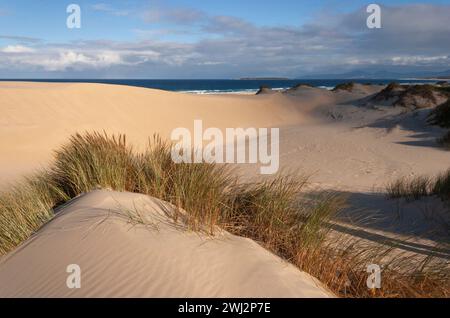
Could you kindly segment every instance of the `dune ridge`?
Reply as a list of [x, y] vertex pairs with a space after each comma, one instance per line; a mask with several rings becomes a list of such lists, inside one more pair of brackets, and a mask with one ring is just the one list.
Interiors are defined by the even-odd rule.
[[202, 119], [205, 126], [223, 129], [227, 127], [277, 127], [301, 122], [305, 120], [305, 110], [299, 110], [295, 102], [280, 94], [260, 97], [239, 95], [210, 96], [183, 94], [144, 88], [115, 85], [79, 83], [48, 83], [0, 82], [0, 147], [2, 151], [0, 158], [0, 174], [2, 181], [11, 180], [36, 168], [47, 165], [52, 155], [52, 151], [58, 147], [70, 136], [78, 132], [104, 130], [109, 133], [125, 133], [132, 143], [138, 147], [144, 147], [147, 143], [147, 138], [156, 133], [168, 139], [172, 130], [178, 127], [193, 128], [194, 119]]
[[[321, 191], [325, 189], [347, 195], [351, 206], [340, 219], [345, 223], [342, 231], [347, 231], [349, 223], [363, 227], [363, 232], [353, 231], [352, 235], [375, 241], [370, 247], [390, 239], [403, 241], [410, 235], [425, 248], [419, 255], [426, 255], [436, 243], [443, 240], [441, 231], [428, 231], [436, 228], [435, 216], [427, 215], [418, 204], [400, 206], [398, 202], [388, 201], [383, 193], [388, 182], [399, 177], [421, 174], [432, 176], [448, 168], [448, 153], [437, 147], [435, 138], [442, 133], [442, 128], [431, 126], [427, 119], [432, 108], [415, 109], [370, 103], [383, 86], [353, 84], [350, 89], [337, 89], [333, 91], [301, 85], [285, 92], [255, 95], [197, 96], [140, 88], [111, 85], [90, 84], [2, 83], [0, 87], [0, 106], [5, 115], [0, 121], [0, 146], [5, 150], [0, 159], [0, 186], [7, 188], [6, 182], [48, 163], [54, 152], [73, 132], [93, 131], [126, 134], [131, 143], [139, 148], [145, 147], [148, 138], [154, 131], [166, 138], [172, 129], [182, 126], [189, 128], [195, 119], [202, 119], [208, 125], [222, 129], [226, 127], [280, 127], [280, 161], [282, 169], [313, 174], [308, 189]], [[279, 255], [288, 259], [304, 270], [318, 277], [339, 295], [348, 291], [343, 287], [345, 276], [341, 276], [335, 285], [334, 265], [305, 267], [298, 263], [299, 254], [287, 255], [266, 245], [264, 221], [261, 227], [251, 233], [229, 231], [236, 234], [251, 237]], [[419, 270], [406, 277], [407, 284], [416, 286], [408, 291], [417, 295], [416, 289], [426, 296], [433, 294], [440, 295], [448, 293], [440, 275], [429, 290], [417, 286], [415, 278], [423, 273]], [[399, 289], [398, 276], [385, 280], [389, 286], [386, 290], [397, 295], [406, 291]], [[238, 165], [244, 178], [255, 178], [257, 165]], [[115, 186], [106, 182], [102, 187], [123, 191], [139, 192], [140, 188]], [[75, 190], [69, 197], [97, 188], [91, 175], [86, 188]], [[355, 295], [368, 295], [364, 285], [358, 283]], [[356, 281], [365, 282], [365, 271], [356, 274]], [[102, 199], [97, 197], [98, 202], [92, 202], [84, 208], [91, 211]], [[194, 209], [182, 205], [190, 214], [199, 215], [194, 203]], [[99, 171], [111, 166], [101, 160], [93, 160], [100, 163]], [[356, 267], [345, 261], [350, 268], [344, 268], [344, 272], [351, 274]], [[281, 227], [281, 239], [292, 228], [287, 221], [288, 231]], [[4, 260], [18, 259], [18, 254], [14, 252]], [[19, 211], [34, 211], [32, 203]], [[317, 268], [331, 269], [326, 273], [316, 273]], [[268, 214], [269, 219], [279, 216], [271, 210]], [[34, 239], [24, 243], [26, 252]], [[88, 171], [91, 163], [82, 157]], [[212, 295], [223, 295], [209, 287]], [[165, 197], [164, 199], [178, 205], [178, 201]], [[58, 205], [62, 201], [54, 201], [48, 207]], [[368, 217], [373, 217], [370, 224], [363, 221]], [[162, 198], [158, 193], [142, 192]], [[433, 211], [440, 208], [431, 201]], [[79, 169], [72, 175], [77, 180]], [[71, 170], [62, 168], [62, 175]], [[405, 250], [412, 250], [405, 241]], [[161, 285], [157, 295], [165, 290]], [[39, 295], [39, 289], [29, 292]], [[29, 233], [33, 233], [39, 226], [35, 226]], [[121, 257], [117, 251], [114, 259]], [[45, 226], [41, 232], [56, 221]], [[432, 239], [426, 243], [422, 238]], [[80, 233], [86, 230], [79, 226]], [[281, 289], [288, 294], [291, 290]], [[250, 212], [244, 209], [243, 214]]]
[[[235, 297], [335, 297], [320, 282], [269, 252], [251, 240], [222, 231], [213, 237], [201, 233], [189, 232], [182, 223], [175, 224], [170, 217], [173, 206], [166, 202], [139, 194], [97, 190], [78, 197], [61, 207], [56, 217], [25, 243], [0, 261], [0, 297]], [[78, 264], [81, 269], [81, 289], [69, 289], [66, 284], [67, 275], [66, 269], [69, 264]]]

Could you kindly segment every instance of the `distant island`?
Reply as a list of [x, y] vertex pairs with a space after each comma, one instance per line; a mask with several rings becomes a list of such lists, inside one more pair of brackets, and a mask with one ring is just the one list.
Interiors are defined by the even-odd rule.
[[450, 80], [450, 75], [445, 75], [443, 76], [429, 77], [425, 77], [425, 79], [434, 80], [434, 79], [439, 80]]
[[238, 80], [291, 80], [290, 78], [276, 77], [247, 77], [243, 78], [239, 78]]

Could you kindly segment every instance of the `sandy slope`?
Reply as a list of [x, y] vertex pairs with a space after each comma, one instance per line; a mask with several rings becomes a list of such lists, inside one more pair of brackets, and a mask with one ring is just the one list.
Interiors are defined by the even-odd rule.
[[52, 151], [74, 133], [90, 130], [124, 133], [137, 146], [145, 144], [150, 136], [156, 132], [168, 137], [173, 129], [180, 127], [193, 128], [194, 119], [202, 119], [205, 126], [218, 128], [247, 126], [265, 127], [303, 122], [303, 113], [297, 109], [294, 102], [279, 94], [270, 97], [240, 96], [198, 96], [141, 88], [116, 85], [86, 84], [0, 82], [0, 181], [10, 180], [41, 165], [47, 164], [52, 155]]
[[[303, 86], [283, 93], [279, 92], [257, 95], [189, 95], [142, 88], [114, 85], [71, 83], [40, 83], [0, 82], [0, 188], [6, 188], [8, 182], [41, 166], [46, 166], [52, 157], [52, 152], [74, 132], [90, 130], [125, 133], [130, 141], [139, 148], [145, 145], [149, 136], [156, 132], [168, 137], [173, 129], [179, 127], [192, 128], [194, 119], [202, 119], [205, 127], [280, 127], [280, 168], [289, 171], [297, 171], [311, 175], [311, 181], [318, 187], [348, 192], [359, 208], [368, 209], [392, 217], [398, 214], [396, 204], [387, 204], [380, 193], [388, 182], [402, 176], [434, 175], [450, 168], [450, 154], [436, 146], [436, 138], [443, 134], [443, 130], [426, 124], [427, 109], [405, 113], [402, 107], [379, 106], [367, 103], [373, 95], [381, 91], [385, 86], [371, 85], [356, 85], [351, 92], [343, 90], [332, 92], [322, 89]], [[245, 178], [259, 177], [259, 166], [243, 164], [238, 169]], [[422, 217], [413, 227], [421, 227]], [[418, 216], [424, 216], [420, 209], [416, 209]], [[407, 229], [411, 225], [401, 225]]]
[[[325, 291], [315, 279], [272, 254], [251, 240], [239, 237], [223, 232], [213, 239], [205, 235], [186, 231], [182, 225], [174, 225], [168, 214], [173, 210], [169, 204], [143, 195], [103, 191], [93, 191], [70, 202], [61, 210], [59, 215], [23, 245], [0, 261], [0, 297], [220, 297], [331, 297], [331, 293]], [[66, 269], [69, 264], [78, 264], [81, 269], [81, 289], [69, 289], [66, 284], [67, 276]], [[145, 221], [146, 226], [132, 222], [129, 215], [140, 214]]]
[[[364, 103], [368, 98], [381, 90], [380, 86], [357, 87], [353, 92], [331, 92], [321, 89], [304, 87], [284, 93], [273, 93], [254, 96], [234, 95], [212, 96], [186, 95], [142, 88], [96, 84], [0, 83], [0, 187], [7, 188], [8, 182], [49, 162], [55, 149], [73, 133], [88, 130], [125, 133], [136, 147], [142, 146], [155, 131], [167, 137], [175, 127], [192, 128], [194, 119], [202, 119], [207, 127], [280, 127], [280, 168], [310, 174], [314, 186], [344, 192], [349, 195], [351, 206], [338, 230], [375, 243], [389, 241], [404, 251], [423, 256], [434, 255], [433, 241], [448, 242], [435, 219], [439, 219], [443, 208], [433, 200], [406, 204], [387, 200], [382, 192], [386, 183], [400, 176], [433, 175], [450, 168], [450, 155], [436, 146], [435, 139], [444, 131], [426, 124], [427, 109], [405, 113], [404, 109]], [[111, 217], [104, 221], [105, 209], [113, 204], [101, 191], [76, 201], [36, 236], [0, 264], [0, 285], [9, 287], [5, 291], [0, 287], [0, 295], [167, 296], [316, 296], [325, 294], [313, 286], [310, 277], [284, 264], [251, 241], [226, 235], [223, 240], [209, 240], [204, 237], [177, 231], [163, 225], [160, 232], [128, 226]], [[85, 269], [82, 290], [70, 291], [65, 288], [65, 266], [76, 261]], [[238, 171], [246, 178], [259, 177], [259, 168], [254, 165], [241, 165]], [[450, 259], [450, 250], [438, 250], [440, 258]], [[129, 204], [131, 197], [119, 195], [121, 204]], [[371, 220], [369, 224], [355, 221], [355, 217]], [[136, 283], [136, 289], [125, 283], [125, 278]], [[175, 269], [181, 265], [182, 274]]]
[[[426, 109], [414, 115], [399, 115], [402, 109], [389, 107], [371, 108], [358, 106], [359, 101], [381, 90], [381, 86], [359, 86], [352, 92], [343, 91], [335, 93], [321, 89], [304, 87], [284, 93], [264, 94], [256, 96], [234, 95], [189, 95], [142, 88], [114, 85], [71, 83], [38, 83], [0, 82], [0, 187], [7, 182], [48, 163], [52, 156], [52, 152], [73, 133], [90, 130], [125, 133], [130, 141], [138, 147], [146, 144], [149, 136], [156, 132], [168, 137], [174, 128], [181, 127], [192, 129], [194, 119], [202, 119], [205, 127], [281, 127], [280, 158], [281, 168], [299, 169], [309, 174], [314, 174], [313, 181], [325, 187], [353, 191], [369, 191], [376, 187], [384, 186], [389, 179], [399, 176], [417, 174], [434, 174], [448, 168], [450, 161], [448, 153], [437, 148], [434, 139], [442, 133], [437, 129], [429, 127], [425, 124]], [[242, 165], [242, 169], [248, 177], [257, 174], [256, 167]]]

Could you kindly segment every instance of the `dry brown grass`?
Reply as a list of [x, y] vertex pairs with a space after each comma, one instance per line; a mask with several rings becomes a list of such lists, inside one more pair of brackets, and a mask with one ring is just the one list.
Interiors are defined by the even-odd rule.
[[332, 89], [332, 91], [336, 91], [343, 90], [351, 92], [353, 89], [355, 85], [355, 82], [348, 82], [344, 83], [338, 84]]
[[[18, 184], [9, 191], [0, 194], [0, 255], [10, 251], [28, 238], [53, 216], [53, 208], [82, 193], [99, 187], [147, 194], [168, 201], [187, 212], [189, 229], [195, 231], [206, 229], [212, 236], [216, 227], [222, 227], [233, 233], [253, 239], [268, 249], [316, 277], [338, 295], [349, 297], [447, 297], [449, 293], [449, 273], [439, 262], [431, 261], [426, 263], [412, 262], [409, 257], [399, 258], [392, 247], [382, 244], [365, 244], [361, 241], [333, 230], [333, 219], [346, 205], [344, 197], [332, 193], [310, 194], [305, 191], [306, 177], [291, 174], [264, 181], [258, 181], [246, 184], [239, 182], [228, 166], [212, 164], [176, 164], [171, 160], [169, 144], [156, 137], [150, 141], [146, 153], [135, 153], [127, 143], [124, 136], [109, 136], [97, 133], [75, 134], [56, 154], [54, 163], [47, 172], [42, 172]], [[382, 290], [371, 291], [366, 288], [366, 265], [377, 263], [384, 264]], [[442, 180], [441, 189], [446, 186]]]
[[[428, 121], [433, 125], [437, 125], [444, 128], [450, 128], [450, 98], [448, 101], [438, 106], [430, 113]], [[438, 144], [442, 146], [445, 150], [450, 150], [450, 130], [441, 137], [437, 139]], [[447, 95], [450, 96], [450, 92], [446, 92]]]
[[442, 136], [443, 137], [438, 138], [438, 140], [437, 141], [440, 146], [446, 150], [450, 150], [450, 131], [449, 131]]
[[391, 199], [397, 199], [402, 198], [411, 201], [418, 200], [424, 197], [431, 196], [437, 196], [444, 200], [450, 200], [450, 169], [445, 172], [438, 175], [434, 178], [431, 178], [427, 176], [419, 176], [408, 178], [403, 177], [393, 181], [387, 185], [387, 196]]

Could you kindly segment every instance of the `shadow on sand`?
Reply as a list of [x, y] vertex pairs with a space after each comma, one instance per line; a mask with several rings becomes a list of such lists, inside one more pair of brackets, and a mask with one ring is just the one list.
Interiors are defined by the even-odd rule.
[[336, 219], [337, 223], [332, 224], [332, 228], [336, 231], [374, 242], [380, 243], [406, 251], [428, 256], [434, 256], [450, 260], [450, 208], [434, 197], [408, 203], [403, 200], [388, 200], [384, 193], [351, 193], [345, 192], [341, 194], [348, 196], [349, 207], [342, 212]]
[[414, 139], [413, 141], [396, 142], [399, 144], [418, 147], [431, 147], [441, 149], [436, 140], [444, 134], [445, 130], [439, 127], [431, 125], [427, 122], [431, 109], [420, 109], [415, 111], [409, 112], [393, 117], [379, 119], [373, 123], [368, 125], [368, 127], [385, 129], [389, 132], [395, 129], [399, 129], [412, 132], [408, 137]]

